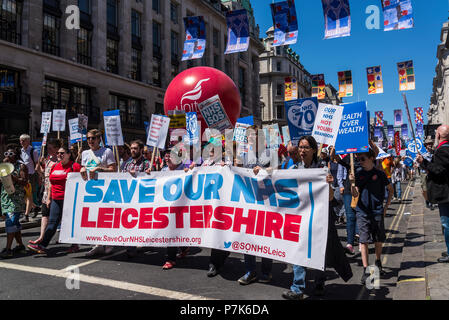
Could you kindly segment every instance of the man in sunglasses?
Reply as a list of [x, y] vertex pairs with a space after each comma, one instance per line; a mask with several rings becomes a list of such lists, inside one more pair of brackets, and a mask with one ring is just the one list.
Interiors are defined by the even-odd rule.
[[[369, 152], [358, 154], [357, 158], [363, 170], [356, 171], [355, 175], [350, 174], [349, 179], [353, 186], [351, 190], [353, 197], [359, 197], [356, 209], [356, 216], [360, 237], [359, 241], [361, 248], [361, 254], [364, 271], [360, 282], [364, 284], [371, 274], [367, 271], [369, 259], [368, 244], [375, 242], [375, 253], [376, 257], [375, 266], [380, 270], [380, 275], [385, 274], [382, 269], [381, 258], [382, 246], [386, 239], [384, 221], [384, 219], [393, 196], [393, 188], [385, 173], [375, 167], [376, 155], [374, 151], [370, 148]], [[385, 188], [388, 188], [388, 199], [384, 207], [385, 195]]]
[[[101, 133], [98, 129], [92, 129], [87, 134], [87, 141], [90, 148], [82, 153], [82, 158], [81, 163], [82, 167], [80, 172], [84, 180], [88, 180], [88, 174], [90, 179], [96, 179], [96, 172], [117, 172], [117, 165], [112, 151], [108, 148], [100, 147]], [[99, 246], [97, 245], [90, 250], [85, 256], [92, 256], [103, 253], [109, 254], [113, 249], [113, 247], [105, 246]]]

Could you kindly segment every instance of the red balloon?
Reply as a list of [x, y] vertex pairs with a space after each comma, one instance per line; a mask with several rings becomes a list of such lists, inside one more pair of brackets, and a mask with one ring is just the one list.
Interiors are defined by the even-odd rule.
[[198, 108], [198, 104], [218, 94], [222, 104], [233, 126], [235, 126], [236, 121], [240, 117], [241, 107], [241, 100], [239, 91], [233, 80], [221, 71], [210, 67], [195, 67], [183, 71], [172, 80], [166, 91], [164, 101], [164, 111], [167, 116], [169, 110], [183, 110], [186, 112], [196, 112], [199, 120], [201, 121], [201, 131], [203, 132], [208, 127], [201, 114]]

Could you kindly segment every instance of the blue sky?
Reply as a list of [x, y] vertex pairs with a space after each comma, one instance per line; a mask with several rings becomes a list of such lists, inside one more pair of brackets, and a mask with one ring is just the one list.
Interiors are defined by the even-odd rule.
[[[414, 60], [416, 80], [416, 90], [406, 92], [408, 102], [413, 118], [413, 107], [423, 107], [426, 115], [430, 104], [430, 98], [432, 91], [432, 82], [435, 75], [435, 68], [438, 62], [436, 57], [437, 47], [440, 42], [440, 34], [443, 23], [448, 20], [449, 0], [412, 0], [414, 13], [415, 25], [413, 29], [384, 32], [381, 0], [349, 0], [351, 13], [352, 24], [351, 37], [324, 40], [324, 21], [322, 5], [320, 0], [295, 0], [299, 23], [299, 38], [297, 43], [291, 47], [300, 55], [300, 61], [311, 74], [325, 73], [326, 83], [331, 83], [338, 91], [338, 71], [352, 70], [354, 86], [354, 96], [342, 99], [345, 103], [366, 100], [372, 117], [375, 111], [384, 111], [384, 117], [389, 123], [393, 123], [393, 113], [395, 109], [405, 109], [402, 94], [399, 90], [397, 63], [408, 60]], [[260, 27], [260, 37], [266, 37], [266, 32], [273, 24], [269, 5], [273, 0], [251, 0], [255, 15], [256, 22]], [[381, 65], [384, 83], [384, 94], [368, 95], [366, 67]], [[380, 30], [368, 30], [365, 24], [369, 14], [365, 13], [366, 9], [370, 5], [377, 5], [380, 10]], [[427, 123], [427, 115], [424, 122]]]

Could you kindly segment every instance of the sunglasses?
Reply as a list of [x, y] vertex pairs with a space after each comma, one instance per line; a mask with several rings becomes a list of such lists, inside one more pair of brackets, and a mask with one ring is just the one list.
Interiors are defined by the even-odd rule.
[[366, 161], [367, 160], [369, 159], [365, 157], [358, 157], [358, 160], [362, 162]]
[[4, 153], [4, 156], [7, 157], [15, 156], [16, 154], [13, 152], [8, 152], [8, 151]]
[[57, 152], [57, 155], [64, 155], [67, 153], [65, 152]]
[[309, 146], [299, 146], [298, 149], [301, 150], [310, 150], [313, 148]]
[[95, 140], [98, 138], [96, 137], [87, 137], [88, 142], [90, 140]]

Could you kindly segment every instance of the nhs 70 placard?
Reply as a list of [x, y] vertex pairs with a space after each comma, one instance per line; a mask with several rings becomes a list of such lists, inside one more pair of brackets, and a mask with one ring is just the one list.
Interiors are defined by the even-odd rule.
[[316, 97], [312, 98], [308, 98], [289, 101], [285, 101], [285, 106], [287, 115], [288, 123], [291, 139], [294, 143], [298, 141], [300, 137], [307, 135], [311, 135], [314, 126], [316, 115], [318, 108], [318, 101]]

